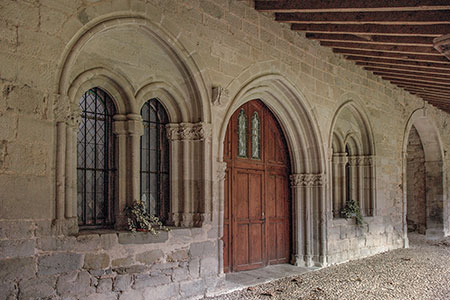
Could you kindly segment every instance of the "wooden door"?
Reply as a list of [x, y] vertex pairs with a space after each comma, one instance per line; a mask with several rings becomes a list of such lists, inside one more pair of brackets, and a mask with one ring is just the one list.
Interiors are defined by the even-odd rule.
[[268, 264], [284, 263], [289, 261], [290, 247], [290, 198], [288, 177], [289, 173], [289, 159], [288, 150], [281, 130], [275, 118], [262, 102], [255, 100], [245, 104], [234, 113], [228, 125], [224, 146], [224, 160], [227, 164], [225, 187], [224, 233], [224, 272], [248, 270], [262, 267]]

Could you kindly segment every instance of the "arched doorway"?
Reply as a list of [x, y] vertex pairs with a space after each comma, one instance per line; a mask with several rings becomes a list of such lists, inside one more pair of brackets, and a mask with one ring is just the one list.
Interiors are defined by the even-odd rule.
[[428, 239], [438, 238], [448, 235], [449, 227], [445, 220], [444, 213], [444, 206], [446, 202], [445, 174], [443, 171], [443, 155], [440, 137], [436, 126], [431, 119], [427, 115], [427, 109], [418, 109], [411, 116], [406, 127], [403, 148], [404, 174], [403, 178], [404, 194], [404, 219], [405, 246], [408, 246], [407, 231], [415, 231], [419, 233], [424, 233]]
[[288, 263], [291, 250], [290, 234], [291, 222], [291, 209], [289, 182], [290, 164], [288, 148], [282, 131], [275, 117], [261, 101], [254, 100], [244, 104], [235, 111], [228, 124], [224, 145], [224, 160], [227, 164], [225, 184], [224, 230], [223, 242], [224, 248], [224, 272], [248, 270], [262, 267], [269, 264]]

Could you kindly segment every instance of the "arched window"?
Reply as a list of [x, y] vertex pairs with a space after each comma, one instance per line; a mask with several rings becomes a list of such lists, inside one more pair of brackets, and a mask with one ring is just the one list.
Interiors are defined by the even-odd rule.
[[97, 226], [104, 227], [113, 224], [113, 216], [112, 216], [114, 201], [115, 175], [115, 169], [114, 136], [112, 130], [112, 119], [116, 110], [113, 102], [109, 95], [99, 88], [93, 88], [84, 93], [80, 101], [81, 115], [81, 121], [77, 136], [77, 207], [78, 222], [80, 226]]
[[168, 122], [168, 116], [163, 106], [155, 99], [151, 99], [145, 103], [141, 110], [141, 114], [143, 119], [144, 129], [144, 133], [141, 139], [141, 167], [140, 171], [141, 193], [141, 200], [144, 200], [147, 208], [150, 213], [159, 217], [163, 222], [167, 220], [169, 209], [169, 148], [165, 126]]

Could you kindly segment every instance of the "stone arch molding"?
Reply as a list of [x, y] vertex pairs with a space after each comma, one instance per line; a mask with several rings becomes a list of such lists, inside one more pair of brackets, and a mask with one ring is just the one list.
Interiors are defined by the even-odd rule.
[[[376, 212], [375, 146], [373, 133], [371, 124], [367, 114], [360, 103], [360, 99], [352, 94], [344, 94], [331, 122], [328, 138], [329, 151], [328, 165], [329, 171], [329, 178], [331, 185], [329, 196], [331, 209], [333, 217], [338, 218], [348, 196], [359, 203], [361, 210], [365, 216], [374, 216]], [[351, 118], [355, 121], [355, 124], [351, 124], [351, 120], [343, 117], [344, 114], [350, 114]], [[350, 153], [345, 153], [347, 147]], [[347, 122], [348, 128], [338, 128], [345, 127]], [[350, 171], [345, 171], [348, 167]]]
[[436, 125], [428, 113], [426, 108], [422, 108], [414, 111], [409, 118], [405, 128], [403, 144], [403, 217], [404, 242], [404, 246], [408, 248], [407, 225], [406, 217], [407, 213], [407, 150], [410, 132], [414, 125], [419, 135], [423, 148], [425, 157], [426, 195], [426, 236], [430, 239], [450, 235], [450, 220], [445, 220], [446, 215], [448, 219], [449, 209], [447, 201], [446, 184], [444, 168], [444, 156], [441, 139], [439, 132]]
[[[140, 197], [139, 174], [140, 163], [139, 158], [140, 136], [144, 133], [140, 109], [149, 98], [158, 98], [168, 112], [170, 123], [167, 127], [167, 133], [171, 147], [171, 203], [170, 222], [177, 226], [200, 226], [205, 222], [211, 222], [209, 196], [211, 192], [211, 173], [208, 169], [212, 160], [210, 127], [211, 113], [208, 90], [209, 80], [195, 54], [186, 50], [183, 45], [160, 24], [152, 22], [146, 16], [127, 13], [114, 13], [97, 18], [87, 23], [71, 38], [62, 56], [55, 84], [55, 99], [54, 111], [57, 124], [56, 220], [60, 223], [69, 220], [76, 224], [76, 142], [77, 122], [80, 117], [78, 102], [84, 92], [93, 87], [100, 87], [111, 95], [117, 106], [118, 114], [114, 116], [114, 132], [117, 137], [119, 181], [117, 191], [118, 203], [115, 207], [116, 226], [120, 228], [127, 223], [122, 209], [129, 203]], [[87, 64], [79, 57], [86, 57], [85, 49], [102, 34], [112, 34], [132, 28], [140, 39], [157, 47], [167, 58], [172, 72], [149, 74], [146, 78], [130, 76], [129, 72], [123, 72], [107, 60]], [[199, 170], [194, 170], [194, 164], [199, 165]], [[175, 81], [171, 74], [178, 77]], [[175, 179], [176, 174], [182, 174]]]
[[264, 63], [253, 67], [234, 80], [224, 89], [229, 97], [228, 101], [219, 103], [224, 107], [225, 113], [217, 135], [219, 164], [218, 170], [220, 182], [219, 191], [219, 235], [223, 236], [224, 190], [223, 180], [226, 166], [223, 162], [223, 144], [228, 123], [235, 110], [248, 101], [259, 99], [270, 109], [277, 119], [284, 133], [290, 152], [292, 173], [291, 178], [293, 210], [293, 243], [292, 264], [307, 266], [326, 264], [326, 221], [324, 208], [325, 202], [325, 181], [323, 157], [324, 157], [319, 130], [311, 108], [303, 95], [281, 72], [273, 63]]

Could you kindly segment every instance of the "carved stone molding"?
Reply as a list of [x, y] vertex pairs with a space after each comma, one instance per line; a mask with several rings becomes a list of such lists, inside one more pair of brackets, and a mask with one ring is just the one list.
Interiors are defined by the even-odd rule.
[[344, 164], [348, 162], [348, 157], [346, 153], [345, 152], [343, 153], [333, 153], [332, 160], [333, 163], [338, 164]]
[[167, 124], [166, 127], [167, 138], [172, 141], [183, 140], [199, 141], [206, 140], [211, 140], [211, 125], [206, 123], [201, 122], [199, 123], [189, 123], [171, 124]]
[[216, 86], [212, 88], [212, 104], [218, 106], [218, 105], [222, 105], [227, 103], [229, 99], [229, 92], [228, 90], [223, 88], [220, 86]]
[[217, 181], [221, 181], [225, 180], [227, 164], [224, 162], [218, 162], [217, 164], [216, 177]]
[[71, 112], [71, 107], [69, 99], [67, 96], [59, 94], [54, 94], [53, 101], [53, 112], [54, 118], [56, 122], [65, 122], [69, 119]]
[[326, 179], [325, 174], [291, 174], [290, 177], [291, 183], [291, 187], [304, 187], [321, 186], [325, 184], [326, 183]]
[[357, 158], [359, 159], [358, 164], [361, 166], [373, 166], [374, 164], [374, 160], [373, 156], [361, 156]]

